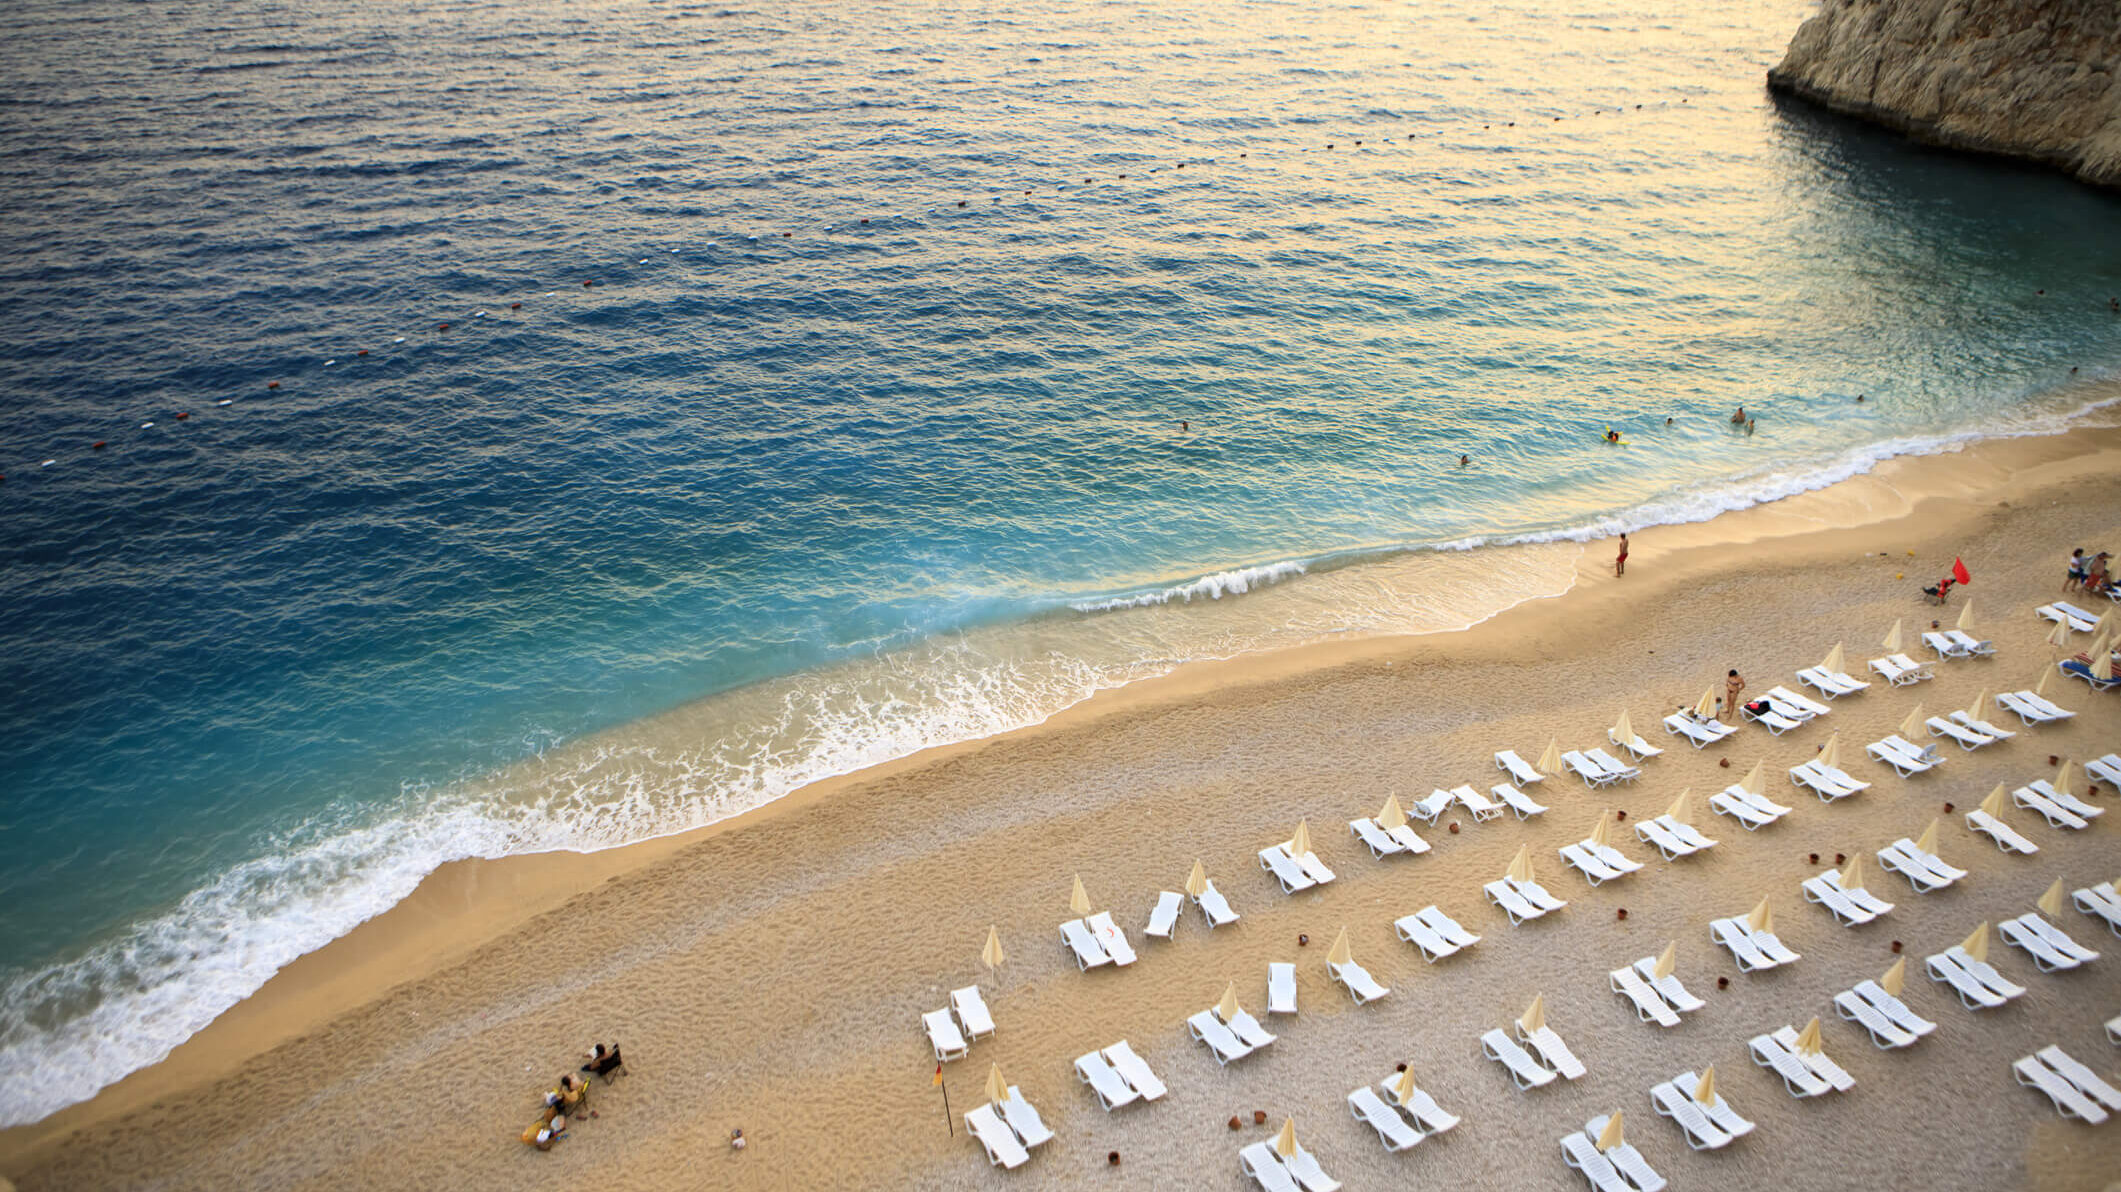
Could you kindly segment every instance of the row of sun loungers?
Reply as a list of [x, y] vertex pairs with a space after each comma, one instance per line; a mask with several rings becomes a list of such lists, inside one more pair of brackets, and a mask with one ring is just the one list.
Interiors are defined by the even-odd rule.
[[1265, 1029], [1250, 1013], [1239, 1009], [1227, 1021], [1220, 1017], [1217, 1008], [1212, 1007], [1187, 1018], [1188, 1028], [1193, 1037], [1209, 1047], [1219, 1067], [1234, 1060], [1243, 1058], [1274, 1043], [1278, 1037]]
[[2062, 1116], [2096, 1124], [2104, 1122], [2111, 1112], [2121, 1112], [2121, 1094], [2092, 1070], [2055, 1046], [2050, 1046], [2014, 1062], [2013, 1068], [2020, 1084], [2037, 1089], [2048, 1096]]
[[1642, 868], [1641, 863], [1632, 860], [1609, 846], [1587, 839], [1576, 844], [1565, 846], [1558, 850], [1563, 860], [1583, 874], [1589, 884], [1595, 887], [1607, 881], [1628, 875]]
[[1998, 935], [2007, 943], [2028, 953], [2040, 971], [2048, 973], [2073, 969], [2099, 957], [2100, 953], [2078, 944], [2068, 935], [2037, 912], [2028, 912], [2018, 917], [2002, 921], [1997, 926]]
[[1258, 855], [1261, 867], [1273, 875], [1287, 895], [1334, 881], [1336, 875], [1320, 861], [1315, 852], [1306, 850], [1299, 855], [1292, 855], [1287, 841], [1259, 851]]
[[1821, 665], [1798, 670], [1796, 674], [1801, 682], [1816, 689], [1829, 700], [1837, 699], [1845, 695], [1856, 694], [1868, 689], [1870, 684], [1839, 671], [1830, 671]]
[[1801, 955], [1785, 946], [1772, 931], [1765, 928], [1757, 929], [1749, 926], [1746, 918], [1741, 916], [1714, 920], [1710, 923], [1712, 940], [1730, 951], [1742, 970], [1749, 972], [1770, 969], [1799, 960]]
[[1583, 1173], [1596, 1192], [1661, 1192], [1666, 1186], [1666, 1180], [1652, 1168], [1636, 1148], [1622, 1138], [1601, 1152], [1597, 1142], [1605, 1132], [1611, 1119], [1604, 1114], [1587, 1121], [1583, 1131], [1565, 1136], [1560, 1140], [1566, 1165]]
[[1838, 1013], [1843, 1019], [1855, 1022], [1870, 1034], [1875, 1045], [1882, 1050], [1904, 1048], [1935, 1031], [1937, 1025], [1911, 1010], [1896, 996], [1888, 992], [1875, 981], [1866, 979], [1850, 990], [1836, 994], [1834, 1001]]
[[1054, 1135], [1015, 1086], [1008, 1086], [1007, 1098], [982, 1105], [963, 1115], [967, 1129], [985, 1148], [991, 1165], [1013, 1169], [1028, 1160], [1030, 1150], [1052, 1139]]
[[1686, 990], [1675, 975], [1655, 976], [1655, 958], [1645, 958], [1631, 966], [1609, 972], [1609, 986], [1615, 993], [1627, 997], [1634, 1006], [1641, 1021], [1667, 1027], [1679, 1026], [1681, 1014], [1697, 1010], [1706, 1004]]
[[1987, 962], [1968, 953], [1963, 945], [1955, 945], [1945, 951], [1928, 957], [1925, 963], [1932, 980], [1950, 986], [1968, 1009], [1986, 1009], [1997, 1008], [2024, 994], [2027, 989], [2006, 979]]
[[1558, 1073], [1537, 1061], [1516, 1042], [1498, 1028], [1486, 1032], [1481, 1038], [1482, 1051], [1485, 1056], [1503, 1065], [1516, 1085], [1520, 1090], [1543, 1087], [1557, 1079]]
[[1801, 887], [1807, 900], [1824, 906], [1845, 926], [1862, 926], [1894, 910], [1894, 904], [1880, 899], [1863, 887], [1849, 888], [1843, 885], [1839, 871], [1830, 870], [1805, 880]]
[[1870, 660], [1869, 667], [1894, 686], [1904, 686], [1936, 677], [1929, 664], [1917, 661], [1904, 654], [1897, 653]]
[[1734, 784], [1711, 798], [1710, 802], [1713, 809], [1735, 819], [1750, 832], [1771, 824], [1790, 813], [1791, 808], [1777, 804], [1763, 795], [1746, 789], [1742, 784]]
[[1397, 1099], [1398, 1080], [1387, 1079], [1375, 1087], [1365, 1086], [1350, 1093], [1347, 1098], [1353, 1117], [1374, 1128], [1387, 1151], [1396, 1153], [1407, 1150], [1432, 1136], [1448, 1131], [1459, 1123], [1459, 1118], [1442, 1110], [1426, 1092], [1416, 1087], [1404, 1104]]
[[2074, 891], [2072, 895], [2073, 904], [2086, 914], [2103, 920], [2116, 936], [2121, 936], [2121, 894], [2111, 882], [2100, 882], [2095, 885]]
[[1589, 750], [1564, 752], [1561, 756], [1566, 768], [1580, 777], [1588, 787], [1597, 788], [1623, 781], [1631, 782], [1640, 777], [1642, 771], [1637, 767], [1625, 765], [1599, 749], [1594, 748]]
[[1326, 1175], [1313, 1156], [1292, 1142], [1292, 1154], [1284, 1157], [1271, 1142], [1258, 1142], [1245, 1147], [1240, 1153], [1240, 1162], [1245, 1173], [1269, 1192], [1329, 1192], [1336, 1192], [1340, 1184]]
[[1808, 1052], [1800, 1044], [1800, 1036], [1795, 1029], [1785, 1026], [1772, 1033], [1756, 1036], [1748, 1042], [1755, 1064], [1771, 1069], [1784, 1080], [1786, 1089], [1793, 1098], [1803, 1099], [1835, 1092], [1844, 1092], [1854, 1087], [1855, 1078], [1822, 1052]]
[[1895, 734], [1891, 734], [1881, 740], [1866, 746], [1867, 753], [1875, 759], [1891, 767], [1903, 778], [1930, 770], [1945, 760], [1934, 746], [1916, 745]]
[[1349, 821], [1350, 831], [1370, 850], [1373, 856], [1378, 859], [1397, 854], [1420, 855], [1430, 851], [1431, 846], [1408, 825], [1402, 823], [1387, 829], [1374, 818], [1359, 818]]
[[1721, 741], [1735, 733], [1737, 728], [1712, 717], [1706, 718], [1697, 717], [1687, 710], [1664, 717], [1664, 723], [1669, 734], [1682, 736], [1697, 750]]
[[2036, 614], [2047, 620], [2058, 623], [2068, 623], [2075, 632], [2092, 633], [2097, 629], [2098, 617], [2066, 602], [2057, 601], [2035, 609]]
[[1793, 784], [1814, 791], [1823, 802], [1830, 803], [1868, 789], [1871, 784], [1857, 780], [1838, 768], [1813, 759], [1791, 768], [1788, 773]]
[[1978, 807], [1966, 813], [1965, 822], [1970, 830], [1989, 836], [2003, 852], [2021, 855], [2033, 855], [2039, 851], [2038, 846], [1987, 810]]
[[1503, 909], [1514, 926], [1566, 907], [1567, 902], [1553, 895], [1535, 881], [1516, 881], [1506, 877], [1486, 884], [1483, 888], [1491, 902]]
[[1109, 1047], [1083, 1055], [1075, 1061], [1075, 1069], [1080, 1080], [1091, 1087], [1106, 1113], [1136, 1101], [1153, 1101], [1162, 1097], [1168, 1089], [1131, 1047], [1125, 1039]]
[[2000, 693], [1995, 698], [1996, 704], [2019, 716], [2023, 723], [2030, 726], [2061, 721], [2074, 717], [2075, 712], [2063, 708], [2035, 692], [2030, 690]]
[[2017, 807], [2039, 813], [2052, 827], [2082, 830], [2089, 826], [2089, 820], [2104, 811], [2060, 791], [2044, 780], [2036, 780], [2012, 792], [2012, 801]]
[[1934, 854], [1921, 849], [1914, 842], [1903, 837], [1891, 843], [1876, 854], [1881, 867], [1906, 877], [1916, 892], [1925, 894], [1948, 887], [1967, 875], [1967, 871], [1950, 865]]
[[1433, 904], [1415, 913], [1398, 919], [1394, 925], [1399, 938], [1417, 947], [1427, 962], [1431, 963], [1452, 955], [1479, 942], [1481, 936], [1470, 932]]
[[995, 1033], [995, 1025], [977, 986], [951, 991], [951, 1005], [948, 1009], [922, 1013], [922, 1020], [938, 1062], [962, 1058], [969, 1050], [968, 1037], [973, 1040]]
[[1712, 1092], [1710, 1101], [1705, 1105], [1694, 1097], [1700, 1079], [1695, 1072], [1690, 1071], [1652, 1088], [1651, 1097], [1658, 1112], [1675, 1120], [1685, 1133], [1690, 1147], [1696, 1150], [1718, 1149], [1754, 1130], [1755, 1124], [1736, 1113], [1719, 1093]]
[[1081, 971], [1110, 964], [1122, 967], [1133, 964], [1137, 957], [1123, 931], [1113, 922], [1109, 912], [1099, 912], [1085, 918], [1066, 921], [1059, 926], [1064, 943], [1071, 951]]
[[1698, 853], [1714, 847], [1718, 841], [1707, 837], [1692, 825], [1676, 819], [1668, 813], [1649, 820], [1639, 821], [1635, 828], [1638, 838], [1656, 847], [1666, 860], [1672, 860]]
[[1976, 639], [1964, 631], [1954, 628], [1931, 632], [1924, 632], [1921, 636], [1925, 644], [1942, 659], [1950, 658], [1993, 657], [1995, 650], [1992, 641]]

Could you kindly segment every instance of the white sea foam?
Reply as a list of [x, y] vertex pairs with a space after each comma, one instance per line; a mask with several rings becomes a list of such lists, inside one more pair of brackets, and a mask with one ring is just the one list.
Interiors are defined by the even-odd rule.
[[1220, 599], [1227, 595], [1239, 595], [1306, 572], [1306, 563], [1293, 560], [1221, 571], [1187, 582], [1152, 591], [1075, 603], [1070, 606], [1082, 612], [1101, 612], [1178, 602], [1189, 603], [1197, 599]]

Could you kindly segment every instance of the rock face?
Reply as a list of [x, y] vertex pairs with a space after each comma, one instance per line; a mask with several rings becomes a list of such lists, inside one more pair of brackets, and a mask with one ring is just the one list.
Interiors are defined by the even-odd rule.
[[1783, 61], [1767, 73], [1770, 87], [1901, 131], [1917, 140], [1955, 148], [2029, 159], [2057, 166], [2092, 184], [2121, 187], [2121, 0], [1823, 0], [1821, 11], [1798, 28]]

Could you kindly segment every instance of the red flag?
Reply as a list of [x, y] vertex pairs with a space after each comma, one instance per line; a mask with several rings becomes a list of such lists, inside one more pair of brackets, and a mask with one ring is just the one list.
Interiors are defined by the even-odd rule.
[[1955, 582], [1961, 585], [1966, 585], [1970, 583], [1970, 574], [1962, 561], [1955, 557], [1952, 572]]
[[939, 1061], [932, 1082], [932, 1086], [939, 1085], [942, 1083], [942, 1072], [943, 1066]]

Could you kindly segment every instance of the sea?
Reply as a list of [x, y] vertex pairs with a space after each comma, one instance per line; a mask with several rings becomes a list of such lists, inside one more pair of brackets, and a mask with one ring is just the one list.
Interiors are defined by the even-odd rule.
[[2121, 373], [2121, 198], [2037, 169], [1942, 153], [1772, 95], [1763, 86], [1810, 0], [1426, 0], [1422, 3], [1086, 0], [684, 2], [680, 0], [16, 0], [0, 30], [0, 698], [0, 1126], [32, 1122], [158, 1060], [289, 963], [393, 905], [448, 860], [614, 847], [719, 821], [831, 775], [1018, 727], [1187, 662], [1351, 636], [1450, 631], [1569, 588], [1579, 555], [1620, 531], [1695, 521], [1982, 437], [2054, 432], [2087, 412], [2084, 382]]

